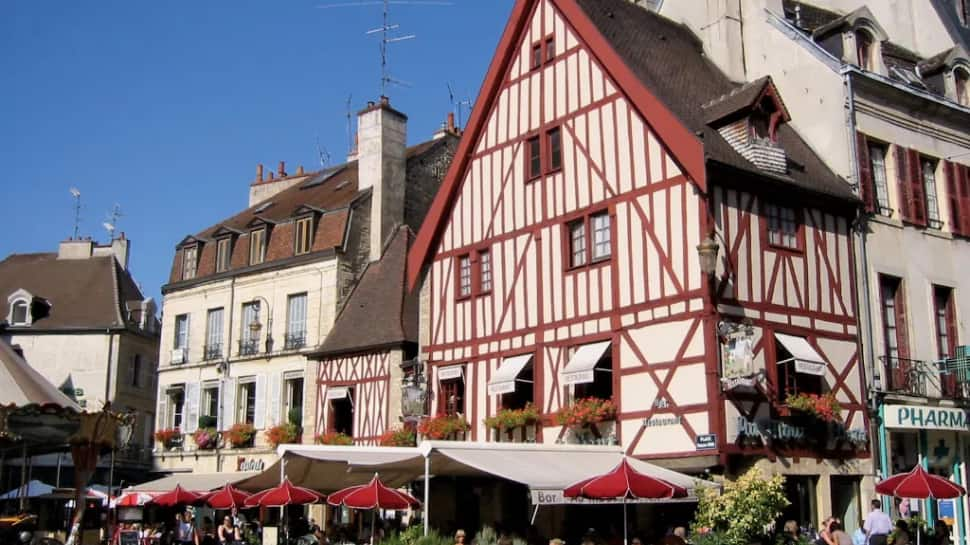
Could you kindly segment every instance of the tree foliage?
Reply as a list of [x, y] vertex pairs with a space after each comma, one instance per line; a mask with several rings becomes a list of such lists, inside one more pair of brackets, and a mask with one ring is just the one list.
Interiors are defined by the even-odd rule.
[[698, 492], [699, 501], [692, 530], [698, 538], [696, 542], [708, 542], [712, 541], [726, 545], [746, 545], [767, 535], [776, 520], [790, 503], [786, 497], [784, 488], [785, 478], [781, 475], [774, 475], [768, 478], [757, 468], [752, 468], [735, 481], [725, 483], [723, 491], [719, 494], [714, 490], [705, 489]]

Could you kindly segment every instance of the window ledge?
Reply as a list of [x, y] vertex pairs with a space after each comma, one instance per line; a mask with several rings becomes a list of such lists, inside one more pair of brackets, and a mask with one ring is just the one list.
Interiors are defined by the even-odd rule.
[[565, 270], [567, 274], [600, 267], [606, 266], [612, 263], [612, 256], [605, 258], [601, 258], [595, 261], [585, 263], [580, 265], [572, 266], [567, 266]]
[[768, 243], [767, 249], [773, 251], [780, 253], [784, 253], [797, 256], [802, 256], [806, 253], [803, 248], [794, 248], [778, 244]]
[[891, 217], [880, 214], [872, 215], [870, 219], [873, 222], [878, 223], [889, 226], [899, 228], [903, 228], [904, 225], [902, 221]]

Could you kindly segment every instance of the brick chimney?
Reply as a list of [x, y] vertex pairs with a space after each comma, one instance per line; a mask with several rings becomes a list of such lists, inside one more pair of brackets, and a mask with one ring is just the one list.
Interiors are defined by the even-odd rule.
[[378, 103], [370, 102], [358, 115], [358, 186], [360, 190], [372, 188], [370, 231], [370, 256], [371, 262], [380, 259], [383, 246], [395, 228], [404, 222], [404, 205], [406, 174], [406, 140], [407, 116], [393, 109], [385, 96]]
[[256, 179], [250, 184], [249, 193], [249, 206], [251, 207], [261, 202], [268, 200], [280, 192], [304, 181], [308, 176], [301, 165], [295, 174], [291, 175], [286, 172], [285, 161], [279, 161], [275, 174], [271, 167], [264, 170], [263, 164], [258, 164], [256, 170]]

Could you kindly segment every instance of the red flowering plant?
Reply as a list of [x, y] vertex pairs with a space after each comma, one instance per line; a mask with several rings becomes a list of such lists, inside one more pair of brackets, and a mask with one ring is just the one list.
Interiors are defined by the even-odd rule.
[[291, 421], [286, 423], [277, 425], [270, 428], [265, 431], [265, 436], [269, 444], [274, 448], [281, 444], [288, 443], [296, 443], [299, 439], [299, 428]]
[[164, 448], [171, 448], [177, 445], [178, 441], [181, 437], [181, 432], [179, 428], [168, 428], [157, 430], [154, 435], [155, 440], [163, 445]]
[[486, 418], [484, 421], [485, 426], [490, 429], [513, 429], [533, 424], [539, 420], [539, 412], [531, 403], [527, 403], [522, 409], [502, 409], [494, 416]]
[[223, 433], [224, 437], [233, 448], [238, 448], [250, 446], [255, 436], [255, 428], [250, 423], [236, 423], [228, 430]]
[[837, 400], [835, 394], [831, 392], [823, 395], [813, 394], [790, 394], [786, 397], [785, 404], [790, 410], [814, 416], [820, 420], [827, 422], [842, 422], [841, 406]]
[[574, 400], [572, 405], [564, 407], [556, 414], [558, 424], [574, 428], [589, 426], [596, 423], [616, 419], [616, 407], [612, 400], [591, 397]]
[[195, 432], [193, 434], [193, 439], [199, 450], [211, 450], [217, 447], [218, 435], [214, 428], [200, 428]]
[[316, 444], [329, 445], [349, 446], [353, 444], [353, 439], [349, 435], [339, 432], [332, 431], [322, 434], [318, 434], [315, 438]]
[[413, 429], [405, 427], [396, 429], [389, 430], [379, 437], [379, 446], [400, 447], [411, 447], [416, 446], [416, 435]]
[[458, 433], [466, 432], [470, 429], [470, 425], [464, 417], [456, 415], [451, 416], [447, 415], [438, 415], [438, 416], [426, 418], [420, 422], [417, 429], [420, 434], [426, 438], [434, 440], [449, 439]]

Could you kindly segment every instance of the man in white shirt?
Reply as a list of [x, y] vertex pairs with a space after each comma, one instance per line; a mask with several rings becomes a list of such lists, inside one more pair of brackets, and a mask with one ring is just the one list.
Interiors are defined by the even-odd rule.
[[871, 503], [872, 509], [865, 520], [864, 528], [868, 541], [868, 545], [886, 545], [887, 541], [887, 536], [892, 532], [893, 527], [891, 518], [881, 510], [881, 501], [878, 499], [873, 499]]

